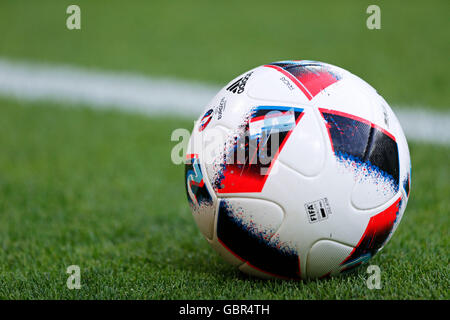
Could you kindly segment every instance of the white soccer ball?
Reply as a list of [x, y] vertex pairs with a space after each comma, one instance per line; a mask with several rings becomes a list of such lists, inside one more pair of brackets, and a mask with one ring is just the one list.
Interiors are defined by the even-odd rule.
[[272, 277], [306, 279], [333, 276], [355, 268], [370, 259], [390, 240], [401, 219], [407, 204], [410, 186], [410, 158], [407, 142], [398, 120], [385, 100], [369, 85], [360, 78], [341, 68], [326, 63], [304, 61], [284, 61], [261, 66], [240, 75], [225, 86], [210, 102], [194, 127], [187, 152], [185, 181], [188, 198], [196, 223], [211, 246], [229, 262], [248, 274], [268, 278]]

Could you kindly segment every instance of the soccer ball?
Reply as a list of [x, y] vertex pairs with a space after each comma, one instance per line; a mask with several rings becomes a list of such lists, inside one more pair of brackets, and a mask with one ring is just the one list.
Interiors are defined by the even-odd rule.
[[195, 221], [207, 241], [226, 260], [247, 274], [267, 278], [305, 279], [332, 276], [354, 269], [369, 260], [389, 241], [399, 224], [409, 198], [411, 165], [407, 142], [398, 120], [385, 100], [369, 85], [360, 78], [341, 68], [321, 62], [300, 60], [302, 61], [283, 61], [257, 67], [239, 76], [226, 85], [210, 102], [194, 127], [186, 154], [185, 177], [186, 191]]

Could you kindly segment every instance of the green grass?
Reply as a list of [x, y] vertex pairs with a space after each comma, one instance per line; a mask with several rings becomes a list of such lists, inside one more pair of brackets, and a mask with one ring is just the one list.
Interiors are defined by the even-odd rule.
[[[369, 290], [366, 286], [365, 268], [354, 274], [328, 280], [307, 282], [265, 281], [247, 277], [221, 260], [202, 237], [193, 220], [185, 196], [182, 166], [174, 166], [170, 160], [172, 130], [181, 127], [191, 129], [192, 121], [179, 118], [152, 118], [113, 111], [94, 111], [86, 107], [70, 108], [57, 104], [31, 104], [1, 99], [0, 105], [0, 298], [6, 299], [94, 299], [345, 299], [449, 299], [449, 241], [450, 147], [410, 143], [413, 170], [412, 193], [404, 219], [392, 240], [371, 262], [382, 269], [382, 290]], [[448, 1], [375, 1], [381, 8], [382, 30], [372, 31], [366, 28], [366, 7], [374, 1], [248, 2], [172, 1], [168, 2], [138, 1], [125, 5], [123, 1], [53, 0], [34, 1], [4, 0], [0, 2], [0, 58], [57, 64], [67, 64], [92, 68], [183, 78], [223, 84], [244, 71], [264, 63], [290, 58], [320, 60], [346, 68], [369, 82], [392, 104], [422, 105], [446, 111], [450, 105], [450, 65], [448, 61], [450, 42], [446, 40], [450, 26]], [[65, 26], [67, 5], [79, 4], [82, 11], [82, 31], [68, 31]], [[68, 290], [66, 268], [73, 264], [81, 266], [82, 290]]]
[[[409, 2], [385, 0], [374, 2], [381, 7], [381, 30], [367, 30], [366, 25], [366, 8], [375, 1], [264, 1], [244, 2], [235, 0], [223, 1], [134, 1], [126, 4], [122, 1], [56, 0], [29, 1], [19, 0], [1, 0], [0, 5], [0, 56], [12, 59], [71, 64], [100, 69], [128, 71], [161, 76], [169, 76], [224, 84], [239, 74], [258, 65], [284, 59], [307, 59], [324, 61], [343, 67], [360, 76], [372, 85], [392, 104], [422, 105], [440, 109], [448, 109], [450, 105], [450, 65], [447, 60], [450, 47], [448, 39], [450, 4], [449, 0], [413, 1]], [[78, 31], [66, 30], [66, 7], [74, 2], [81, 7], [82, 29]]]
[[[111, 111], [94, 111], [87, 108], [65, 108], [58, 105], [20, 103], [0, 99], [0, 298], [9, 299], [77, 298], [82, 299], [242, 299], [389, 299], [449, 299], [449, 214], [450, 174], [449, 170], [450, 148], [416, 144], [410, 145], [413, 166], [412, 195], [403, 220], [391, 242], [371, 262], [381, 267], [382, 290], [368, 290], [364, 268], [357, 273], [329, 280], [305, 282], [283, 281], [264, 281], [247, 277], [221, 260], [202, 237], [193, 220], [186, 200], [183, 181], [183, 167], [173, 165], [170, 160], [172, 129], [180, 127], [191, 129], [192, 121], [173, 118], [150, 118]], [[65, 269], [73, 263], [81, 267], [82, 286], [81, 290], [67, 290]]]

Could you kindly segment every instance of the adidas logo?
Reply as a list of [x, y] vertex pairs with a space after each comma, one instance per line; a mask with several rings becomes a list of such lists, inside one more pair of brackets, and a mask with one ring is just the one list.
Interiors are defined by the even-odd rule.
[[244, 90], [246, 84], [249, 78], [253, 72], [250, 72], [243, 77], [239, 79], [232, 84], [228, 87], [225, 89], [233, 93], [241, 94]]

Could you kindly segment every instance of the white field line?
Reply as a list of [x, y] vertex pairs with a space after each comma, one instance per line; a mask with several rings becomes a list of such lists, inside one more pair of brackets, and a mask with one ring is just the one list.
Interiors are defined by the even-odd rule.
[[[0, 58], [0, 95], [25, 100], [35, 101], [39, 100], [88, 105], [94, 108], [117, 108], [122, 110], [157, 115], [162, 113], [193, 117], [197, 117], [208, 102], [218, 91], [219, 87], [199, 83], [131, 74], [95, 71], [72, 67], [18, 62], [14, 62]], [[439, 144], [450, 145], [450, 113], [431, 111], [426, 108], [417, 108], [393, 107], [397, 115], [408, 139], [412, 140]]]

